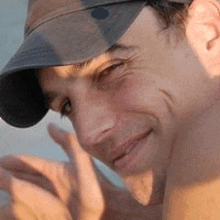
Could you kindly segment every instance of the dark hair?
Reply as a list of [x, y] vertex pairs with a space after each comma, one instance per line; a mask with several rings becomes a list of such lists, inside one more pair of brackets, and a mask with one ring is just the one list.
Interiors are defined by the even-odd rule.
[[174, 25], [180, 27], [184, 27], [184, 21], [187, 15], [187, 10], [190, 5], [193, 1], [194, 0], [189, 0], [184, 3], [173, 2], [166, 0], [151, 0], [147, 2], [146, 6], [151, 6], [156, 11], [158, 15], [160, 20], [161, 20], [163, 25], [163, 29], [166, 29]]

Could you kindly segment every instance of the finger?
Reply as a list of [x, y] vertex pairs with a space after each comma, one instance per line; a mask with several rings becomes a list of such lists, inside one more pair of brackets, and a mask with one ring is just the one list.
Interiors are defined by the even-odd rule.
[[[70, 190], [74, 185], [74, 179], [70, 179], [70, 173], [69, 163], [65, 162], [56, 162], [27, 155], [17, 155], [16, 157], [14, 156], [1, 158], [0, 166], [5, 167], [10, 171], [10, 174], [22, 180], [24, 180], [34, 184], [50, 192], [54, 195], [60, 198], [64, 201], [68, 201], [69, 198], [67, 198], [70, 192]], [[15, 171], [13, 167], [19, 167], [20, 171]], [[36, 174], [36, 172], [37, 171], [40, 173]]]
[[[71, 219], [70, 214], [68, 210], [60, 200], [47, 191], [33, 184], [17, 178], [12, 176], [10, 173], [2, 169], [1, 168], [0, 179], [0, 189], [6, 190], [11, 196], [11, 200], [10, 207], [4, 208], [6, 207], [2, 207], [2, 213], [3, 217], [7, 216], [11, 217], [12, 216], [18, 219], [24, 219], [26, 220], [41, 219], [43, 215], [47, 220], [58, 219], [63, 219], [67, 220]], [[1, 220], [5, 218], [0, 218]], [[4, 180], [7, 179], [7, 181]]]
[[20, 219], [31, 219], [29, 220], [37, 219], [41, 219], [43, 215], [45, 220], [46, 219], [50, 220], [55, 219], [65, 219], [64, 216], [68, 214], [68, 213], [63, 204], [55, 197], [51, 194], [45, 190], [32, 184], [25, 181], [14, 178], [13, 180], [12, 189], [12, 193], [11, 191], [13, 201], [12, 205], [13, 213], [16, 216], [22, 215], [23, 218]]
[[48, 129], [48, 131], [51, 137], [57, 144], [61, 145], [65, 152], [68, 156], [70, 159], [74, 159], [76, 153], [80, 154], [81, 156], [84, 155], [88, 157], [88, 155], [79, 144], [75, 134], [71, 132], [66, 132], [64, 131], [54, 124], [49, 124]]
[[2, 168], [0, 168], [0, 189], [4, 190], [9, 193], [10, 191], [10, 184], [12, 179], [12, 175], [10, 174], [11, 173]]
[[12, 155], [8, 155], [0, 158], [0, 167], [1, 167], [9, 171], [18, 172], [24, 172], [35, 175], [35, 176], [39, 176], [39, 177], [45, 174], [51, 173], [53, 169], [62, 164], [62, 162], [58, 162], [53, 160], [41, 158], [32, 155], [28, 155], [22, 154], [20, 155], [15, 155], [17, 156]]
[[3, 220], [15, 220], [12, 215], [12, 213], [11, 208], [9, 204], [5, 204], [3, 205], [4, 204], [0, 205], [0, 219]]
[[47, 190], [57, 196], [58, 196], [57, 191], [54, 186], [53, 183], [53, 179], [57, 172], [60, 172], [62, 175], [62, 171], [64, 168], [64, 163], [60, 162], [56, 162], [48, 159], [44, 159], [33, 156], [27, 155], [18, 155], [16, 156], [6, 156], [0, 159], [0, 167], [4, 168], [4, 172], [2, 172], [2, 176], [6, 171], [8, 171], [14, 176], [20, 179], [22, 179], [32, 183], [41, 187], [42, 188]]
[[91, 158], [82, 148], [79, 144], [79, 143], [76, 137], [73, 133], [63, 131], [58, 127], [54, 124], [49, 124], [48, 129], [49, 133], [53, 139], [54, 140], [59, 144], [62, 145], [63, 148], [68, 155], [72, 162], [77, 167], [78, 171], [79, 174], [80, 172], [80, 176], [88, 177], [89, 176], [94, 175], [94, 169], [93, 164], [91, 160]]
[[67, 132], [59, 128], [56, 124], [52, 123], [51, 122], [48, 126], [48, 131], [50, 135], [54, 142], [55, 142], [60, 145], [66, 145], [68, 144], [68, 140], [65, 135], [65, 134], [69, 132]]
[[60, 219], [70, 220], [71, 218], [69, 211], [59, 199], [55, 197], [50, 193], [43, 189], [25, 181], [17, 179], [18, 178], [13, 178], [13, 182], [11, 187], [12, 203], [13, 216], [19, 216], [18, 220], [19, 219], [31, 220], [38, 219], [42, 219], [42, 217], [47, 220]]
[[[0, 167], [2, 167], [5, 169], [13, 171], [24, 172], [28, 172], [37, 175], [39, 175], [39, 171], [43, 170], [44, 168], [44, 159], [35, 159], [38, 157], [27, 155], [15, 155], [17, 156], [11, 155], [6, 155], [8, 156], [1, 157], [0, 160]], [[32, 161], [32, 166], [28, 165], [27, 166], [26, 160], [28, 160]], [[34, 166], [35, 163], [38, 166]], [[38, 169], [35, 169], [35, 167], [38, 167]]]
[[[95, 197], [97, 203], [98, 201], [103, 205], [102, 201], [104, 201], [104, 199], [102, 196], [101, 188], [99, 184], [98, 179], [95, 172], [93, 162], [90, 156], [83, 150], [78, 141], [76, 137], [73, 133], [61, 131], [56, 125], [50, 124], [48, 128], [49, 133], [53, 139], [54, 140], [63, 147], [64, 150], [68, 155], [72, 164], [76, 171], [76, 177], [80, 187], [80, 192], [79, 192], [81, 200], [81, 201], [85, 201], [84, 206], [92, 208], [91, 207], [95, 210], [97, 209], [97, 205], [93, 202]], [[100, 204], [100, 209], [104, 208], [101, 205]]]
[[11, 172], [13, 171], [9, 172], [15, 177], [19, 179], [24, 180], [28, 182], [36, 185], [42, 188], [43, 189], [44, 189], [56, 196], [58, 196], [57, 192], [54, 187], [52, 183], [49, 180], [42, 176], [36, 176], [32, 174], [29, 174], [21, 172]]

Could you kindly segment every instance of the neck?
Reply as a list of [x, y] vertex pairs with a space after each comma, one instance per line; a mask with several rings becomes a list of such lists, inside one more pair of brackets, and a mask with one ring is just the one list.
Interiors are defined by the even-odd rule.
[[220, 199], [219, 195], [220, 189], [220, 130], [219, 128], [220, 124], [220, 105], [218, 101], [216, 103], [184, 127], [176, 140], [171, 159], [171, 163], [167, 177], [166, 188], [163, 210], [163, 219], [210, 219], [219, 219], [220, 213]]
[[155, 172], [152, 170], [147, 171], [149, 172], [143, 172], [145, 173], [138, 174], [135, 176], [123, 178], [124, 183], [126, 187], [130, 192], [134, 199], [144, 206], [149, 205], [163, 204], [164, 193], [165, 191], [165, 180], [164, 175], [156, 176], [156, 173], [158, 173], [162, 174], [163, 172]]
[[175, 181], [178, 181], [179, 184], [190, 184], [193, 182], [204, 181], [213, 178], [213, 174], [217, 177], [220, 173], [220, 125], [220, 102], [218, 101], [208, 109], [202, 114], [191, 120], [187, 125], [183, 127], [179, 135], [176, 140], [175, 146], [173, 150], [171, 165], [170, 169], [170, 173], [175, 176]]

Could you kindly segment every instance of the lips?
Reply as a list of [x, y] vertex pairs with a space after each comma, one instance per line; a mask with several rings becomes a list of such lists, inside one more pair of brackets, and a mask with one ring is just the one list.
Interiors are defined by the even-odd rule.
[[152, 131], [153, 130], [149, 130], [149, 131], [136, 136], [130, 139], [122, 145], [121, 145], [114, 150], [110, 152], [112, 157], [112, 163], [114, 164], [119, 160], [120, 160], [131, 152], [136, 146], [139, 142], [141, 140], [149, 135]]
[[135, 142], [128, 146], [126, 150], [122, 153], [121, 152], [120, 156], [117, 156], [113, 161], [113, 163], [118, 160], [125, 156], [126, 155], [136, 146], [137, 142], [136, 140]]

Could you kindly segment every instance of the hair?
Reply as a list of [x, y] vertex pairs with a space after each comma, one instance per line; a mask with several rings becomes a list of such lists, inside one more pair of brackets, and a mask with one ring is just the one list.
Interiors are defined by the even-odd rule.
[[174, 26], [184, 29], [184, 22], [187, 16], [187, 10], [190, 5], [193, 1], [194, 0], [187, 0], [186, 3], [172, 2], [173, 1], [163, 0], [151, 0], [147, 2], [146, 6], [151, 6], [157, 13], [159, 18], [162, 22], [163, 26], [163, 29], [167, 29], [171, 26]]

